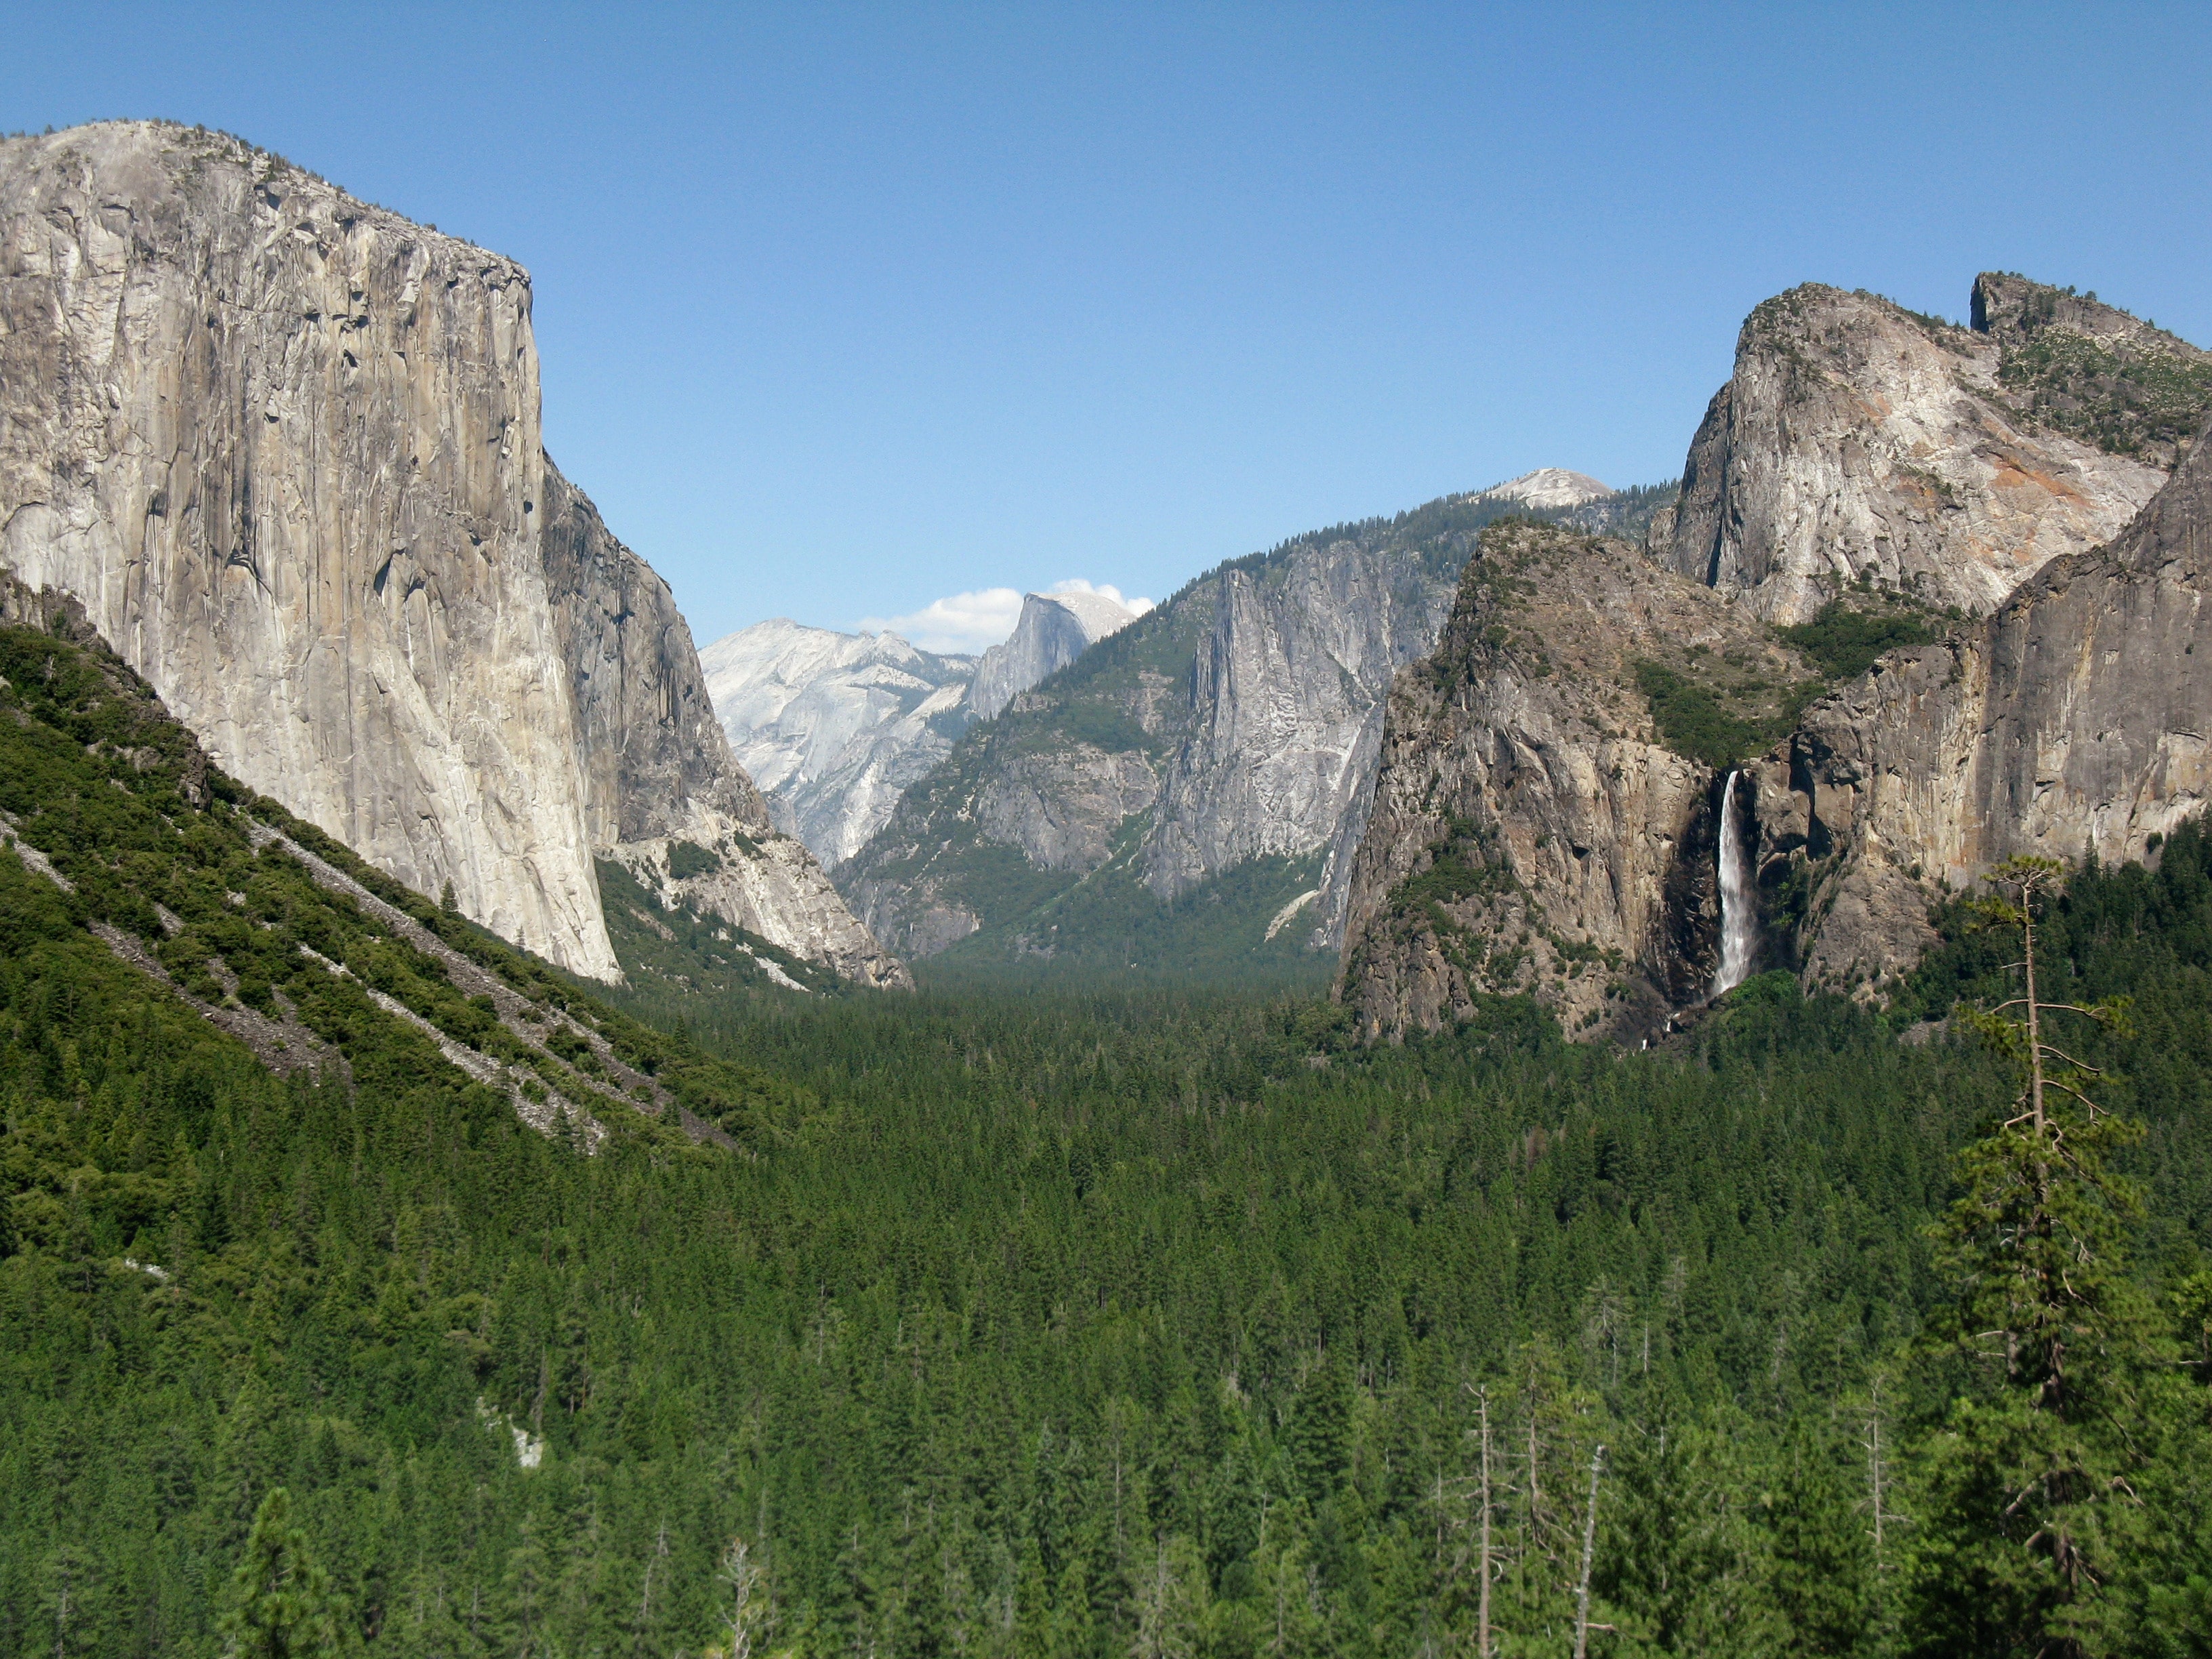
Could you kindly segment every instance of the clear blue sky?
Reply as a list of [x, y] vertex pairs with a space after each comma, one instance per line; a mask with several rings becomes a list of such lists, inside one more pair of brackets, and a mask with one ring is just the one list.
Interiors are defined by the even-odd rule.
[[154, 114], [233, 130], [395, 210], [520, 258], [533, 270], [548, 447], [620, 533], [670, 578], [701, 641], [769, 615], [843, 627], [968, 589], [1085, 579], [1159, 597], [1212, 563], [1304, 530], [1559, 464], [1622, 484], [1673, 476], [1751, 305], [1807, 278], [1881, 290], [1915, 307], [1962, 317], [1974, 271], [1995, 266], [2075, 284], [2212, 343], [2212, 12], [2201, 6], [1718, 7], [663, 7], [16, 6], [0, 59], [0, 128]]

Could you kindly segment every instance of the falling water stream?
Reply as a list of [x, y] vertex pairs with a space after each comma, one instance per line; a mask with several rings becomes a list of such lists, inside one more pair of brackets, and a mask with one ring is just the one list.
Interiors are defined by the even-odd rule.
[[1745, 980], [1748, 974], [1753, 947], [1754, 906], [1748, 862], [1740, 833], [1734, 797], [1739, 774], [1732, 770], [1728, 775], [1722, 804], [1717, 874], [1722, 910], [1721, 958], [1712, 982], [1711, 996], [1715, 1000]]

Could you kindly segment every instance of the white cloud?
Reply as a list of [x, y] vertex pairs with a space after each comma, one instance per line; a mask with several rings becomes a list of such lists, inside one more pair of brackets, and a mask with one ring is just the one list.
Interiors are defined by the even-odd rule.
[[1142, 615], [1155, 608], [1155, 602], [1147, 597], [1126, 598], [1119, 588], [1110, 584], [1093, 584], [1081, 578], [1070, 578], [1053, 584], [1046, 592], [1049, 593], [1082, 592], [1105, 597], [1137, 615]]
[[1022, 592], [1012, 587], [994, 587], [939, 598], [915, 612], [899, 617], [863, 618], [860, 627], [870, 632], [890, 629], [925, 651], [977, 653], [1007, 638], [1018, 622], [1023, 601]]
[[[859, 625], [865, 631], [892, 630], [921, 649], [942, 653], [978, 653], [1005, 640], [1017, 625], [1023, 604], [1023, 592], [1011, 587], [992, 587], [939, 598], [915, 612], [898, 617], [863, 618]], [[1149, 598], [1127, 599], [1112, 584], [1095, 584], [1079, 577], [1054, 583], [1042, 592], [1052, 593], [1081, 592], [1103, 596], [1139, 615], [1155, 607]]]

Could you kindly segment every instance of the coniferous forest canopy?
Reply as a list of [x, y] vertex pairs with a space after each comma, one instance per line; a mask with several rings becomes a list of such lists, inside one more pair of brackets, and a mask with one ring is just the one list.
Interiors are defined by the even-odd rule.
[[[1569, 1044], [1531, 1005], [1502, 1000], [1449, 1036], [1364, 1051], [1319, 995], [1227, 990], [800, 995], [733, 981], [694, 1003], [586, 992], [413, 898], [409, 912], [543, 1010], [575, 1019], [671, 1098], [599, 1110], [605, 1139], [537, 1133], [363, 986], [480, 1053], [504, 1052], [503, 1027], [249, 824], [283, 816], [194, 761], [88, 646], [21, 627], [0, 632], [0, 811], [72, 889], [0, 849], [0, 1650], [21, 1654], [1222, 1655], [1613, 1654], [2212, 1652], [2212, 842], [2187, 828], [2142, 866], [2024, 878], [2046, 997], [2100, 1010], [2067, 1024], [2046, 1119], [2021, 1128], [2027, 1049], [1994, 1008], [2018, 993], [2021, 918], [1957, 903], [1943, 944], [1887, 1009], [1801, 996], [1787, 975], [1760, 975], [1665, 1048], [1637, 1054]], [[180, 997], [283, 1012], [345, 1061], [281, 1075]], [[94, 923], [148, 939], [182, 994], [111, 951]], [[586, 1081], [547, 1060], [544, 1077], [576, 1098]]]

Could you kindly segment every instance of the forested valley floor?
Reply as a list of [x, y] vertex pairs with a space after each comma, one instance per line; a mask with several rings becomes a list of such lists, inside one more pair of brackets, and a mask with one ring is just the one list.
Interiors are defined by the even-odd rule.
[[[2046, 998], [2127, 1009], [2067, 1027], [2068, 1079], [2096, 1101], [2031, 1146], [2015, 1128], [2021, 1054], [1972, 1008], [2014, 995], [2020, 934], [1959, 906], [1942, 948], [1889, 1009], [1801, 998], [1785, 975], [1758, 977], [1662, 1051], [1573, 1046], [1526, 1004], [1502, 1001], [1447, 1038], [1365, 1052], [1320, 997], [1218, 993], [588, 995], [415, 899], [410, 913], [578, 1038], [562, 1070], [251, 827], [274, 811], [209, 774], [75, 646], [0, 629], [0, 810], [33, 855], [0, 851], [0, 1653], [33, 1655], [362, 1651], [402, 1655], [1441, 1655], [1631, 1654], [2212, 1653], [2212, 846], [2185, 830], [2147, 870], [2080, 871], [2039, 914]], [[603, 1136], [539, 1132], [363, 985], [478, 1053], [595, 1100]], [[280, 1075], [185, 998], [265, 1010], [344, 1058]], [[118, 957], [93, 924], [146, 939], [172, 983]], [[646, 1077], [631, 1112], [588, 1092], [614, 1075]]]

